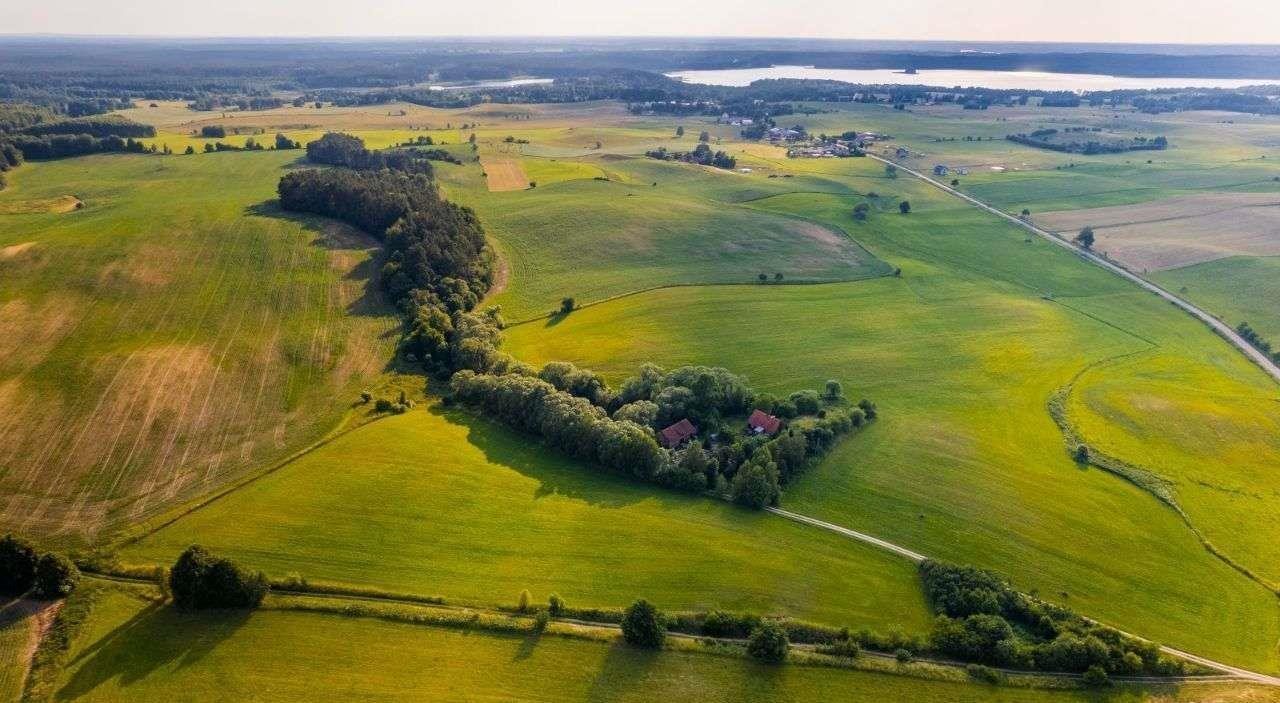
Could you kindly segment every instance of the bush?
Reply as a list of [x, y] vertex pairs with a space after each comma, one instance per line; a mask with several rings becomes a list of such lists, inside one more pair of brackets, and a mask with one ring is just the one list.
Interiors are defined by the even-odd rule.
[[576, 303], [574, 297], [566, 297], [561, 300], [560, 311], [563, 315], [572, 312], [575, 308]]
[[636, 601], [626, 609], [621, 625], [624, 640], [633, 646], [649, 648], [658, 648], [662, 646], [666, 635], [666, 628], [665, 617], [656, 607], [644, 599]]
[[780, 493], [776, 464], [763, 456], [764, 452], [759, 452], [757, 457], [740, 466], [730, 485], [730, 494], [733, 501], [741, 505], [756, 508], [760, 508], [777, 504]]
[[748, 640], [747, 651], [753, 658], [770, 663], [779, 663], [786, 660], [789, 649], [789, 641], [785, 630], [778, 623], [766, 622], [753, 630]]
[[266, 578], [261, 572], [251, 573], [242, 569], [228, 559], [217, 557], [198, 545], [191, 545], [178, 559], [170, 573], [170, 585], [175, 604], [184, 609], [241, 608], [254, 608], [260, 604], [268, 589]]
[[33, 594], [38, 598], [49, 600], [66, 597], [72, 593], [78, 584], [81, 576], [77, 567], [66, 557], [60, 554], [52, 553], [47, 553], [40, 558], [35, 569], [34, 588]]
[[375, 403], [374, 408], [376, 412], [383, 413], [392, 411], [394, 404], [389, 399], [380, 398]]
[[550, 595], [548, 602], [548, 613], [553, 616], [558, 616], [562, 614], [566, 607], [564, 600], [558, 595], [554, 593]]
[[830, 645], [820, 646], [818, 649], [819, 653], [840, 657], [853, 658], [858, 658], [861, 654], [861, 647], [858, 642], [850, 638], [838, 640]]
[[540, 633], [545, 631], [550, 621], [550, 616], [547, 611], [541, 610], [535, 614], [533, 625], [534, 631]]
[[1110, 679], [1105, 669], [1101, 666], [1096, 664], [1089, 667], [1082, 676], [1082, 680], [1085, 685], [1093, 687], [1104, 687], [1110, 685]]
[[904, 648], [900, 648], [894, 651], [894, 656], [897, 662], [901, 664], [909, 663], [913, 660], [914, 656], [910, 650]]
[[12, 596], [22, 595], [32, 588], [35, 582], [38, 559], [35, 549], [26, 541], [9, 534], [0, 540], [0, 594]]
[[531, 595], [527, 589], [522, 591], [519, 595], [517, 608], [518, 612], [524, 613], [529, 611]]
[[911, 206], [909, 201], [904, 200], [899, 203], [899, 209], [901, 214], [905, 215], [911, 213]]
[[995, 685], [1001, 683], [1003, 677], [1000, 672], [987, 666], [976, 664], [970, 664], [966, 666], [966, 671], [969, 676], [975, 680]]

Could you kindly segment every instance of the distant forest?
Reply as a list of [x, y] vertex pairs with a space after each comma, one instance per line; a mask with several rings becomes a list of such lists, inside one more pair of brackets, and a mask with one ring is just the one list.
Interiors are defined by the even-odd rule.
[[[639, 40], [586, 40], [571, 45], [547, 40], [455, 40], [328, 42], [316, 40], [140, 41], [51, 38], [0, 38], [0, 102], [23, 102], [71, 117], [100, 114], [141, 101], [184, 100], [195, 110], [256, 110], [281, 106], [280, 91], [301, 94], [295, 106], [317, 101], [341, 105], [380, 104], [399, 100], [437, 107], [462, 107], [484, 102], [513, 103], [574, 102], [609, 99], [648, 106], [699, 101], [715, 111], [725, 104], [748, 102], [874, 100], [899, 104], [928, 100], [956, 102], [975, 109], [1029, 97], [1064, 106], [1122, 101], [1151, 112], [1205, 108], [1249, 112], [1280, 112], [1280, 86], [1260, 86], [1240, 90], [1114, 91], [1081, 96], [1042, 91], [958, 90], [951, 87], [860, 86], [830, 81], [763, 80], [744, 88], [690, 85], [664, 77], [664, 71], [797, 64], [828, 68], [1019, 69], [1132, 76], [1245, 77], [1280, 79], [1280, 52], [1237, 47], [1182, 49], [1162, 47], [1039, 51], [1025, 45], [1002, 52], [976, 52], [922, 42], [917, 50], [901, 44], [880, 45], [838, 42]], [[555, 79], [549, 84], [434, 91], [425, 87], [428, 82], [463, 82], [502, 79], [529, 75]]]

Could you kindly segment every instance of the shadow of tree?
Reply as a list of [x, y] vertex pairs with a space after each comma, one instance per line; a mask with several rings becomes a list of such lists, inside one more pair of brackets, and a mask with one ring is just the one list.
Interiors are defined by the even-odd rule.
[[651, 671], [657, 664], [662, 652], [658, 650], [641, 649], [629, 646], [622, 642], [616, 642], [611, 645], [601, 665], [587, 692], [587, 700], [594, 703], [617, 699], [622, 692], [633, 693], [640, 690]]
[[648, 500], [655, 500], [665, 506], [704, 499], [696, 496], [688, 496], [612, 474], [606, 470], [569, 457], [529, 436], [519, 434], [496, 423], [476, 416], [465, 410], [434, 405], [426, 411], [441, 416], [449, 422], [467, 427], [467, 441], [482, 451], [488, 461], [505, 466], [539, 482], [533, 497], [560, 496], [583, 501], [592, 506], [610, 508], [621, 508]]
[[69, 665], [76, 670], [58, 693], [58, 699], [76, 699], [90, 693], [107, 681], [118, 680], [120, 686], [126, 687], [163, 668], [181, 669], [200, 661], [240, 628], [252, 616], [247, 610], [231, 610], [187, 612], [153, 602], [79, 653]]

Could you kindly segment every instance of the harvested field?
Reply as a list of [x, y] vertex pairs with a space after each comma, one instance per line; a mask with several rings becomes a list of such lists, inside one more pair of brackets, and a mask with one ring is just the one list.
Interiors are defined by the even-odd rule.
[[494, 192], [500, 192], [524, 190], [528, 188], [529, 180], [518, 160], [505, 158], [482, 157], [481, 162], [483, 166], [489, 191]]
[[34, 247], [37, 243], [33, 241], [28, 241], [0, 248], [0, 260], [8, 260], [17, 258], [20, 255]]
[[1268, 193], [1204, 193], [1136, 204], [1046, 213], [1035, 217], [1037, 224], [1068, 236], [1086, 226], [1094, 227], [1097, 238], [1096, 249], [1137, 270], [1158, 270], [1175, 268], [1237, 255], [1280, 255], [1280, 196]]

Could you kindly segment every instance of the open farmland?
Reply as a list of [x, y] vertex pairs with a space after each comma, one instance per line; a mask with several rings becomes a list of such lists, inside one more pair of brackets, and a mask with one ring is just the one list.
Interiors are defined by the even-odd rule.
[[512, 603], [524, 588], [541, 600], [555, 592], [580, 607], [619, 607], [640, 595], [670, 608], [719, 608], [775, 613], [884, 630], [895, 624], [922, 633], [929, 620], [912, 564], [874, 548], [788, 522], [780, 518], [695, 497], [663, 493], [615, 477], [593, 475], [591, 469], [548, 453], [497, 427], [461, 414], [427, 410], [373, 423], [339, 439], [275, 473], [186, 516], [122, 551], [126, 561], [167, 563], [194, 540], [279, 576], [294, 572], [313, 578], [484, 603]]
[[[798, 213], [848, 229], [874, 253], [904, 271], [900, 279], [830, 286], [675, 289], [622, 299], [572, 314], [552, 327], [537, 321], [516, 327], [508, 334], [511, 351], [531, 361], [565, 358], [618, 379], [641, 361], [726, 364], [767, 388], [817, 387], [830, 376], [877, 400], [891, 420], [850, 441], [784, 496], [785, 507], [883, 537], [921, 552], [1003, 570], [1020, 585], [1132, 631], [1275, 670], [1280, 620], [1274, 595], [1207, 553], [1174, 512], [1118, 477], [1077, 468], [1046, 408], [1051, 396], [1092, 364], [1136, 354], [1133, 365], [1108, 377], [1124, 394], [1138, 393], [1137, 379], [1162, 374], [1147, 358], [1179, 357], [1186, 368], [1230, 384], [1234, 404], [1204, 410], [1217, 422], [1249, 433], [1267, 419], [1277, 393], [1267, 379], [1234, 351], [1178, 312], [1049, 246], [915, 183], [881, 183], [881, 188], [912, 199], [911, 216], [880, 214], [861, 226], [851, 220], [847, 200], [825, 195], [782, 195], [756, 204], [777, 212]], [[1221, 470], [1203, 455], [1231, 445], [1221, 434], [1177, 466], [1163, 462], [1195, 524], [1228, 553], [1274, 580], [1274, 545], [1266, 530], [1239, 532], [1239, 520], [1278, 514], [1267, 487], [1248, 505], [1203, 501], [1195, 486]], [[1131, 419], [1130, 430], [1175, 456], [1187, 447]], [[1252, 486], [1270, 486], [1273, 476], [1260, 462], [1242, 468]], [[1108, 448], [1141, 465], [1146, 454], [1107, 442]], [[1274, 461], [1280, 448], [1262, 444], [1259, 462]], [[1111, 440], [1088, 420], [1085, 439]], [[1060, 559], [1064, 535], [1071, 535], [1070, 558]], [[1072, 397], [1089, 387], [1088, 375], [1078, 382]], [[858, 163], [856, 172], [865, 177], [875, 166]], [[708, 323], [726, 317], [738, 321], [730, 327]]]
[[1174, 290], [1221, 316], [1233, 324], [1246, 320], [1267, 340], [1280, 339], [1280, 307], [1274, 303], [1280, 299], [1280, 257], [1231, 257], [1185, 267], [1152, 273], [1152, 279], [1169, 289]]
[[[659, 652], [636, 650], [616, 641], [558, 635], [504, 634], [452, 629], [330, 614], [301, 612], [273, 607], [230, 621], [222, 614], [182, 614], [156, 605], [153, 592], [131, 587], [97, 586], [91, 611], [67, 655], [70, 666], [45, 686], [54, 701], [136, 701], [193, 697], [208, 700], [240, 700], [266, 694], [276, 701], [349, 700], [353, 697], [383, 701], [466, 700], [648, 701], [663, 698], [733, 701], [751, 697], [779, 701], [843, 700], [853, 703], [908, 699], [928, 703], [1050, 703], [1097, 700], [1094, 694], [1080, 691], [1004, 688], [962, 681], [932, 680], [810, 665], [774, 667], [690, 646]], [[1107, 700], [1122, 703], [1196, 701], [1251, 703], [1272, 700], [1265, 688], [1219, 684], [1193, 684], [1140, 690], [1122, 686], [1108, 693]]]
[[203, 154], [183, 157], [107, 156], [26, 166], [0, 196], [0, 205], [75, 196], [86, 205], [73, 211], [0, 215], [0, 401], [8, 409], [0, 423], [0, 520], [10, 529], [82, 539], [107, 526], [146, 515], [177, 498], [209, 490], [234, 475], [270, 462], [334, 428], [356, 391], [386, 365], [390, 349], [383, 334], [395, 325], [369, 284], [374, 244], [367, 236], [336, 224], [285, 218], [265, 206], [282, 170], [295, 156], [283, 153]]
[[487, 186], [490, 192], [502, 192], [529, 189], [529, 178], [523, 171], [519, 158], [508, 158], [488, 157], [480, 159], [484, 170]]

